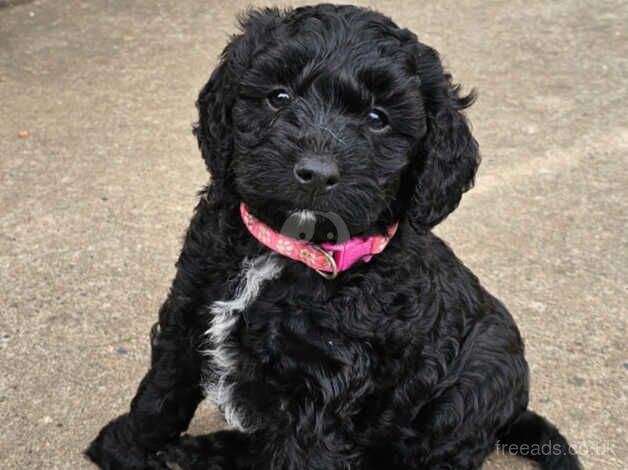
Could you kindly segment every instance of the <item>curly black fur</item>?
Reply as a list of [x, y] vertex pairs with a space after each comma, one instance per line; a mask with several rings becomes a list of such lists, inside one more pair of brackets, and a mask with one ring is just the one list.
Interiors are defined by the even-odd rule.
[[[473, 103], [473, 94], [464, 96], [443, 67], [436, 51], [418, 41], [415, 35], [375, 12], [350, 6], [321, 5], [285, 11], [270, 9], [249, 12], [242, 21], [242, 33], [233, 38], [199, 98], [198, 142], [213, 179], [198, 202], [177, 266], [177, 273], [152, 335], [152, 364], [127, 413], [105, 426], [86, 454], [104, 469], [172, 468], [251, 469], [477, 469], [499, 440], [505, 444], [557, 443], [561, 455], [538, 458], [545, 469], [577, 469], [579, 464], [565, 440], [552, 425], [528, 410], [528, 373], [522, 340], [512, 317], [430, 229], [457, 207], [463, 193], [471, 187], [480, 158], [477, 144], [461, 111]], [[238, 205], [243, 200], [258, 217], [277, 230], [291, 213], [302, 209], [339, 214], [353, 236], [383, 232], [392, 222], [400, 221], [398, 232], [384, 252], [328, 281], [304, 265], [270, 253], [249, 234], [239, 218]], [[236, 429], [198, 437], [181, 436], [203, 396], [203, 384], [220, 382], [228, 379], [229, 394], [221, 406], [232, 411]], [[257, 262], [276, 267], [249, 302], [232, 311], [222, 336], [205, 334], [216, 319], [215, 306], [238, 295], [244, 272]], [[306, 155], [334, 162], [342, 179], [328, 190], [306, 191], [293, 176], [294, 164]], [[279, 89], [293, 99], [277, 109], [267, 98]], [[367, 118], [373, 108], [384, 114], [386, 121], [374, 123]], [[229, 360], [212, 357], [220, 347]], [[316, 242], [326, 231], [317, 230], [313, 237]]]

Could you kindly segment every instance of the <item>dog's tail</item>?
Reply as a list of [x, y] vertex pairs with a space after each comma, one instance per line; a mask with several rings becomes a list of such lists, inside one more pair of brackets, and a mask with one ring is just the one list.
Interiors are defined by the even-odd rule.
[[568, 443], [566, 439], [553, 424], [542, 417], [531, 411], [527, 410], [512, 424], [500, 438], [497, 444], [498, 451], [507, 452], [535, 461], [542, 470], [582, 470], [582, 467], [574, 450]]

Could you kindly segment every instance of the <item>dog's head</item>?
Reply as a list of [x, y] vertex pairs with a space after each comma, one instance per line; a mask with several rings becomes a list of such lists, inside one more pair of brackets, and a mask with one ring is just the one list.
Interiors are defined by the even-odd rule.
[[196, 132], [202, 153], [217, 187], [233, 192], [263, 220], [278, 229], [291, 214], [334, 213], [342, 219], [351, 234], [379, 231], [404, 216], [419, 229], [427, 229], [445, 218], [458, 204], [463, 192], [471, 187], [479, 160], [478, 147], [461, 112], [473, 102], [473, 95], [463, 96], [443, 69], [437, 51], [419, 42], [414, 34], [398, 27], [388, 18], [373, 11], [347, 6], [322, 5], [286, 11], [271, 9], [249, 12], [242, 21], [242, 33], [234, 37], [223, 53], [221, 62], [201, 92], [198, 102], [200, 117]]

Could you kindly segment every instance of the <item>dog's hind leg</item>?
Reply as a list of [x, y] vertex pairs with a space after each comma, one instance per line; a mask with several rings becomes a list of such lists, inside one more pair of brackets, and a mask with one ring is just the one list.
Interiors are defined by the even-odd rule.
[[[170, 315], [162, 315], [161, 329], [154, 328], [151, 336], [152, 350], [152, 361], [151, 368], [141, 382], [128, 414], [122, 415], [105, 426], [86, 451], [86, 455], [101, 468], [110, 469], [147, 469], [149, 456], [177, 438], [188, 426], [198, 404], [202, 398], [202, 390], [200, 384], [200, 360], [198, 356], [197, 345], [191, 339], [189, 332], [179, 324], [169, 321]], [[167, 301], [162, 310], [167, 309], [169, 305]]]

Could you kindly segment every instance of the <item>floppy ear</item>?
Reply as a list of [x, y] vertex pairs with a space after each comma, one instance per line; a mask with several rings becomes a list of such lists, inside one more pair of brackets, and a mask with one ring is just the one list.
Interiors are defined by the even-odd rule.
[[233, 36], [221, 55], [220, 62], [201, 91], [196, 104], [199, 112], [199, 120], [194, 129], [202, 155], [211, 174], [213, 183], [224, 184], [228, 177], [233, 150], [232, 109], [237, 97], [241, 79], [261, 45], [262, 40], [267, 37], [265, 33], [273, 21], [280, 17], [280, 10], [267, 8], [263, 10], [250, 10], [240, 20], [241, 34]]
[[418, 228], [427, 229], [436, 225], [455, 209], [461, 200], [462, 194], [473, 186], [475, 173], [480, 162], [480, 156], [477, 142], [472, 135], [468, 124], [462, 111], [474, 102], [476, 96], [473, 91], [466, 96], [461, 94], [460, 86], [453, 84], [451, 75], [444, 71], [438, 53], [428, 46], [418, 43], [415, 51], [416, 65], [420, 81], [420, 90], [426, 112], [427, 126], [426, 133], [418, 144], [414, 158], [414, 173], [413, 177], [414, 191], [408, 211], [409, 220]]

